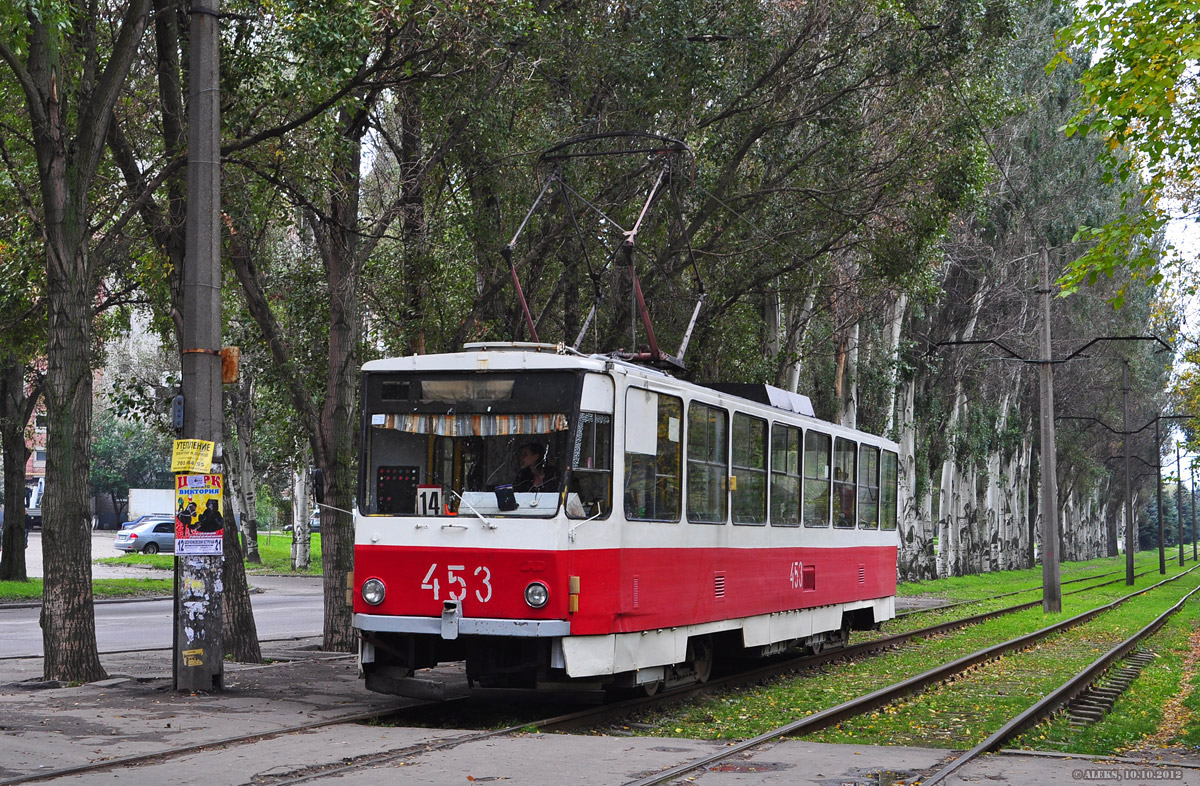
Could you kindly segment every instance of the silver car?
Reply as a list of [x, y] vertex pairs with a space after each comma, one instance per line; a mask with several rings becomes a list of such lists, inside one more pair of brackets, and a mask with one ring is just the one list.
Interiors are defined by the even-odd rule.
[[161, 552], [174, 553], [175, 524], [173, 518], [169, 519], [156, 518], [123, 530], [118, 533], [114, 542], [114, 547], [119, 550], [129, 552], [140, 552], [146, 554], [155, 554]]

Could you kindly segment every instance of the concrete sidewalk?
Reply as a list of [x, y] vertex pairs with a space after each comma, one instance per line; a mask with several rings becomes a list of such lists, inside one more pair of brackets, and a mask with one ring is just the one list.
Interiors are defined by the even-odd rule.
[[[296, 776], [332, 784], [458, 784], [491, 780], [531, 786], [575, 784], [614, 786], [724, 748], [726, 742], [640, 737], [614, 737], [528, 733], [501, 739], [469, 740], [470, 731], [348, 724], [296, 730], [296, 726], [414, 704], [408, 700], [369, 693], [360, 685], [353, 658], [314, 650], [315, 640], [264, 643], [264, 655], [275, 662], [262, 666], [226, 665], [224, 692], [209, 695], [172, 692], [169, 651], [109, 654], [101, 657], [111, 679], [78, 687], [42, 684], [39, 659], [0, 660], [0, 785], [34, 780], [61, 783], [110, 783], [118, 776], [123, 784], [195, 784], [199, 786], [239, 786]], [[708, 786], [732, 784], [878, 785], [918, 776], [937, 767], [950, 754], [940, 749], [832, 745], [783, 740], [686, 776], [678, 782]], [[1166, 781], [1200, 786], [1200, 769], [1141, 759], [1109, 765], [1092, 760], [1008, 755], [990, 757], [950, 783], [998, 781], [1033, 786], [1079, 782], [1120, 783]], [[102, 771], [62, 773], [67, 768], [143, 756]], [[224, 742], [229, 744], [167, 756], [173, 749]], [[266, 739], [235, 743], [235, 737], [265, 733]]]

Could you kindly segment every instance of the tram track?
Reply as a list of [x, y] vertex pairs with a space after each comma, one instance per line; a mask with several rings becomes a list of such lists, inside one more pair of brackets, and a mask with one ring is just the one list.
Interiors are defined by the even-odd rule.
[[[974, 667], [1007, 653], [1017, 651], [1057, 633], [1085, 623], [1131, 599], [1147, 593], [1194, 571], [1199, 565], [1099, 607], [1038, 630], [980, 650], [867, 694], [817, 712], [716, 752], [627, 783], [623, 786], [654, 786], [667, 783], [689, 773], [746, 753], [766, 743], [783, 738], [812, 733], [874, 710], [956, 676]], [[980, 744], [930, 776], [917, 779], [925, 786], [941, 781], [984, 753], [996, 750], [1005, 742], [1049, 716], [1085, 690], [1114, 662], [1132, 650], [1138, 643], [1154, 633], [1200, 589], [1196, 588], [1144, 627], [1012, 720]]]
[[1104, 654], [1026, 710], [1013, 718], [983, 741], [932, 774], [919, 780], [926, 786], [942, 782], [948, 777], [982, 755], [999, 750], [1003, 744], [1048, 718], [1086, 690], [1102, 676], [1112, 665], [1132, 652], [1143, 641], [1155, 633], [1194, 596], [1200, 592], [1199, 586], [1188, 593], [1176, 603], [1136, 633], [1110, 649]]
[[[783, 737], [812, 732], [857, 716], [946, 680], [1005, 653], [1021, 649], [1057, 633], [1085, 623], [1136, 597], [1146, 594], [1195, 570], [1195, 566], [1187, 571], [1050, 626], [983, 649], [877, 691], [816, 713], [746, 741], [625, 784], [629, 786], [653, 786], [670, 782], [689, 773], [743, 754], [767, 742]], [[570, 713], [539, 721], [454, 737], [434, 743], [395, 750], [327, 768], [315, 768], [293, 776], [265, 781], [263, 786], [289, 786], [327, 777], [345, 775], [363, 768], [385, 765], [437, 750], [511, 735], [534, 728], [540, 731], [563, 731], [595, 726], [612, 718], [627, 715], [640, 709], [683, 700], [704, 692], [713, 692], [758, 681], [807, 666], [896, 646], [894, 642], [884, 647], [877, 641], [744, 672], [697, 686]], [[1064, 703], [1087, 687], [1104, 669], [1097, 660], [1090, 680], [1079, 681], [1074, 691], [1056, 691], [1054, 695]], [[1162, 615], [1139, 634], [1143, 638], [1159, 628], [1168, 615]], [[897, 636], [906, 639], [915, 638], [921, 633], [916, 631]], [[1109, 664], [1118, 657], [1115, 648], [1107, 657]], [[1028, 727], [1023, 725], [1005, 740]], [[1125, 642], [1122, 646], [1133, 647], [1136, 643]], [[1172, 608], [1182, 608], [1182, 600]]]
[[[666, 691], [655, 696], [628, 700], [495, 729], [475, 731], [359, 757], [351, 762], [312, 767], [292, 776], [255, 780], [260, 783], [282, 786], [343, 774], [365, 767], [377, 767], [427, 753], [514, 734], [534, 728], [544, 732], [596, 727], [616, 717], [625, 717], [640, 710], [782, 676], [831, 662], [862, 657], [897, 648], [911, 640], [935, 636], [1039, 605], [1040, 599], [896, 634], [846, 647], [769, 664], [693, 686]], [[750, 749], [769, 740], [817, 730], [886, 704], [898, 697], [914, 693], [983, 662], [1089, 620], [1133, 598], [1146, 593], [1191, 572], [1194, 568], [1051, 626], [984, 649], [865, 696], [819, 712], [794, 723], [721, 751], [716, 759], [688, 763], [685, 771], [691, 771]], [[287, 735], [342, 725], [388, 721], [432, 706], [446, 706], [449, 702], [429, 702], [332, 717], [245, 735], [236, 735], [150, 753], [125, 756], [0, 780], [0, 786], [9, 786], [154, 762], [208, 751], [251, 744]], [[670, 770], [627, 786], [647, 786], [677, 777]], [[1077, 594], [1124, 580], [1119, 579], [1064, 593]]]

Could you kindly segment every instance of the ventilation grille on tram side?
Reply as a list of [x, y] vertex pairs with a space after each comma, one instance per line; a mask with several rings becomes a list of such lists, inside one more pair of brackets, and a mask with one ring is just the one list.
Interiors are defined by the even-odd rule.
[[858, 584], [865, 584], [865, 576], [866, 572], [865, 569], [865, 565], [860, 564], [858, 567]]
[[714, 574], [714, 599], [723, 599], [725, 596], [725, 575], [723, 572]]

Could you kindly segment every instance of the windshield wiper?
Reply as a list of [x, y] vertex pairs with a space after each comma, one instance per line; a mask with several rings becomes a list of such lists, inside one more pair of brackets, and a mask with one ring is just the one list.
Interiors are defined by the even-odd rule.
[[[460, 500], [461, 503], [467, 507], [485, 524], [488, 529], [497, 529], [498, 525], [486, 517], [467, 501], [450, 486], [443, 487]], [[457, 526], [453, 524], [442, 524], [443, 528]]]

